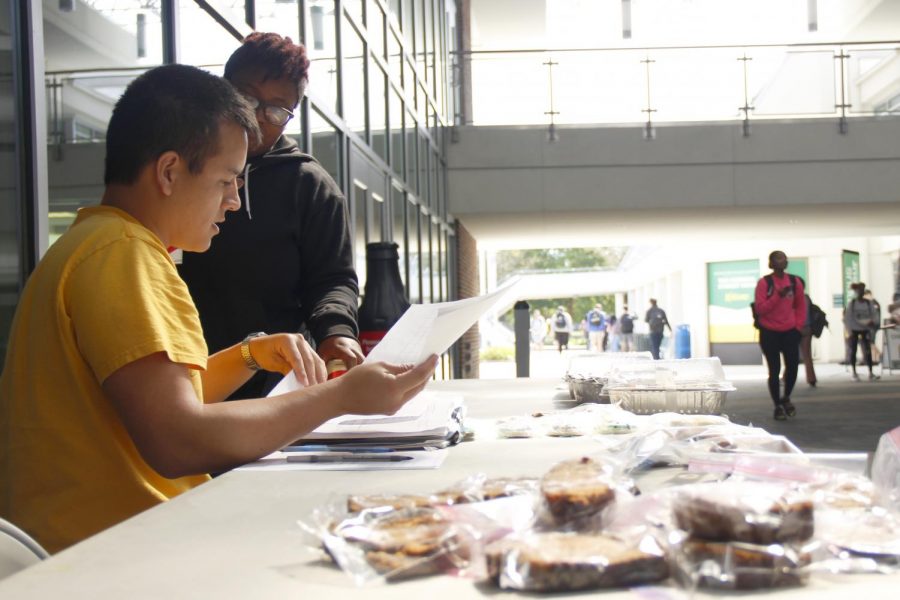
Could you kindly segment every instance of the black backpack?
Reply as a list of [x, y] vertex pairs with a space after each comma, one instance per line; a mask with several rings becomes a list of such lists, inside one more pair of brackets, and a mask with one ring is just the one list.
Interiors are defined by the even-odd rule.
[[824, 328], [829, 326], [826, 313], [817, 305], [813, 303], [809, 300], [808, 318], [812, 335], [818, 338], [822, 335]]
[[589, 313], [589, 324], [597, 326], [603, 324], [603, 317], [599, 311], [594, 310]]
[[558, 312], [556, 315], [555, 320], [556, 326], [561, 328], [566, 326], [566, 320], [565, 316], [563, 312]]
[[[766, 275], [764, 278], [767, 284], [767, 289], [766, 298], [770, 297], [774, 291], [774, 281], [772, 275]], [[753, 317], [753, 325], [756, 329], [760, 329], [759, 317], [756, 311], [755, 301], [750, 303], [751, 312]], [[796, 278], [793, 274], [788, 274], [790, 281], [790, 285], [792, 293], [795, 293]]]
[[633, 321], [632, 317], [628, 314], [623, 314], [620, 319], [621, 333], [633, 333]]

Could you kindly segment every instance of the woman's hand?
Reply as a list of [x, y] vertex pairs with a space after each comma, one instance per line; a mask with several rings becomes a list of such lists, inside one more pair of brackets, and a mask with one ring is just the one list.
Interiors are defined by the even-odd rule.
[[250, 352], [257, 364], [264, 370], [286, 374], [293, 371], [300, 382], [306, 386], [312, 385], [326, 381], [327, 376], [324, 362], [300, 334], [274, 334], [251, 339], [249, 345]]
[[430, 379], [437, 363], [437, 356], [433, 355], [415, 367], [408, 365], [396, 365], [380, 362], [360, 365], [333, 381], [344, 413], [359, 414], [394, 414], [409, 400], [420, 392]]

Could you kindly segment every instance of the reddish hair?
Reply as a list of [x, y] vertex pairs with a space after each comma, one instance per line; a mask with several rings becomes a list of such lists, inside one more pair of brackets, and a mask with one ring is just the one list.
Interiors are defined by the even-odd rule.
[[308, 82], [308, 71], [310, 63], [304, 45], [293, 43], [290, 37], [284, 37], [276, 33], [253, 32], [246, 37], [239, 48], [232, 53], [225, 66], [224, 77], [230, 81], [238, 74], [253, 73], [261, 75], [264, 80], [281, 79], [286, 78], [295, 82], [302, 95], [303, 89]]

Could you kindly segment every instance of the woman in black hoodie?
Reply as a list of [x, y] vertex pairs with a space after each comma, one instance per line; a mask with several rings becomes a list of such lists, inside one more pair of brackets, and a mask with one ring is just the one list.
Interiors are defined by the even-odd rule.
[[[250, 147], [241, 190], [242, 210], [229, 214], [208, 252], [201, 254], [185, 253], [179, 269], [198, 308], [210, 353], [232, 345], [257, 332], [309, 332], [323, 360], [342, 359], [350, 369], [364, 359], [357, 338], [358, 281], [352, 262], [352, 243], [345, 200], [338, 185], [313, 157], [300, 152], [295, 141], [283, 134], [306, 88], [309, 63], [303, 46], [277, 34], [256, 32], [247, 37], [226, 63], [224, 76], [255, 105], [262, 136], [260, 143]], [[259, 374], [232, 397], [255, 397], [266, 394], [276, 382]]]

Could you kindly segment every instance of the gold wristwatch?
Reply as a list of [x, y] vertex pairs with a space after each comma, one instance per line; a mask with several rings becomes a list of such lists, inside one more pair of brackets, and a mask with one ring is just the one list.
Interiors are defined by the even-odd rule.
[[247, 368], [253, 371], [259, 371], [260, 367], [251, 354], [249, 344], [252, 339], [267, 335], [266, 333], [261, 331], [248, 334], [242, 341], [240, 345], [240, 354]]

